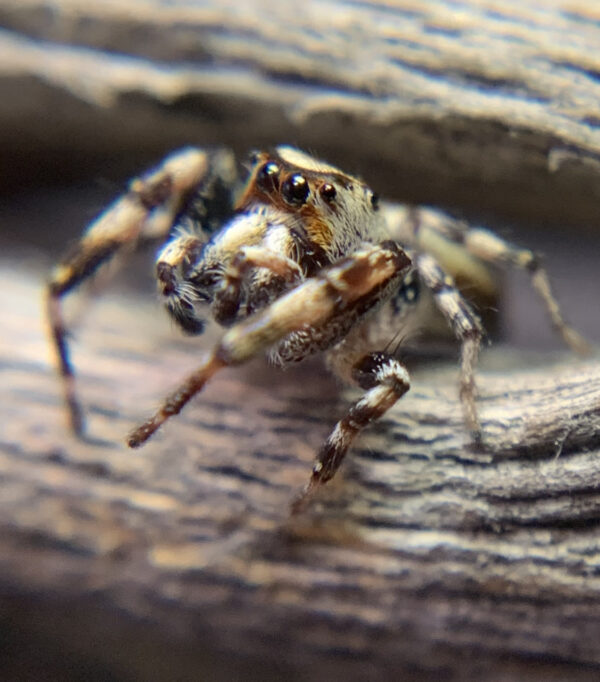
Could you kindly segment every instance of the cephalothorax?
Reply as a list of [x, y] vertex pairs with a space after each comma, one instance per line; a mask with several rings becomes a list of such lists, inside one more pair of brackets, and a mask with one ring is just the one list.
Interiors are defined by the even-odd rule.
[[[48, 316], [64, 385], [65, 397], [74, 431], [82, 434], [83, 422], [75, 390], [59, 299], [114, 256], [149, 240], [167, 240], [157, 256], [156, 277], [167, 310], [185, 332], [200, 335], [209, 316], [228, 330], [194, 372], [164, 401], [160, 409], [128, 436], [130, 447], [142, 445], [168, 418], [178, 413], [219, 369], [244, 362], [264, 351], [278, 364], [298, 361], [317, 352], [324, 352], [331, 369], [366, 392], [339, 421], [317, 455], [310, 482], [294, 508], [299, 509], [312, 489], [333, 477], [356, 434], [387, 411], [409, 388], [408, 373], [389, 348], [394, 339], [414, 334], [422, 323], [419, 311], [426, 290], [461, 344], [460, 395], [467, 425], [476, 440], [481, 437], [475, 402], [474, 372], [482, 334], [480, 319], [455, 287], [453, 279], [442, 266], [443, 250], [433, 255], [420, 229], [419, 213], [389, 206], [380, 211], [378, 197], [362, 181], [291, 147], [279, 147], [274, 151], [253, 153], [246, 183], [239, 182], [233, 157], [229, 152], [186, 149], [169, 156], [157, 169], [131, 182], [130, 189], [90, 225], [77, 245], [53, 271], [48, 287]], [[568, 344], [580, 352], [586, 346], [580, 336], [564, 323], [543, 269], [532, 252], [512, 246], [487, 230], [475, 229], [439, 216], [435, 231], [441, 242], [485, 261], [511, 264], [531, 271], [533, 285], [544, 300], [552, 322]]]

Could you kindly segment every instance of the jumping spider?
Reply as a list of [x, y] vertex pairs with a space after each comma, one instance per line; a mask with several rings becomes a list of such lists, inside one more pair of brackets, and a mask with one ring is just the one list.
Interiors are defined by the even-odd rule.
[[[331, 369], [345, 380], [366, 391], [339, 421], [317, 455], [311, 479], [293, 507], [299, 510], [312, 490], [333, 477], [356, 435], [390, 408], [409, 388], [408, 372], [388, 348], [400, 331], [406, 336], [419, 327], [419, 306], [427, 290], [461, 344], [460, 397], [467, 426], [476, 440], [481, 435], [475, 402], [474, 372], [483, 330], [478, 316], [458, 291], [452, 279], [425, 246], [416, 211], [380, 210], [378, 196], [363, 182], [294, 148], [280, 146], [272, 153], [260, 151], [251, 156], [248, 180], [240, 184], [231, 152], [220, 150], [210, 152], [189, 148], [170, 155], [153, 171], [132, 181], [127, 192], [90, 225], [76, 246], [53, 271], [47, 290], [48, 316], [73, 431], [81, 435], [84, 423], [75, 390], [60, 302], [63, 296], [117, 255], [150, 240], [167, 240], [157, 255], [156, 276], [164, 304], [175, 322], [188, 334], [202, 334], [206, 313], [228, 330], [199, 366], [163, 403], [158, 411], [128, 436], [129, 447], [140, 447], [168, 418], [176, 414], [221, 368], [241, 364], [265, 350], [275, 364], [286, 365], [323, 350]], [[585, 342], [563, 320], [539, 261], [532, 252], [512, 246], [490, 232], [439, 218], [439, 234], [447, 244], [453, 244], [484, 261], [513, 265], [528, 270], [554, 325], [566, 342], [580, 352]]]

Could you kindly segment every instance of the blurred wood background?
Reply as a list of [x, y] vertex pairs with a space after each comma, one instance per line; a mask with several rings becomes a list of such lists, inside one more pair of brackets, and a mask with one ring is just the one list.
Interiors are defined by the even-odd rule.
[[600, 101], [600, 8], [583, 0], [413, 1], [212, 2], [141, 0], [118, 2], [4, 0], [0, 5], [0, 301], [2, 305], [0, 451], [0, 662], [12, 679], [57, 676], [68, 679], [388, 679], [596, 679], [600, 662], [600, 551], [596, 537], [600, 515], [600, 367], [597, 354], [584, 361], [557, 350], [538, 351], [552, 336], [522, 276], [506, 279], [502, 323], [512, 344], [487, 350], [480, 376], [481, 408], [489, 453], [474, 453], [461, 426], [454, 361], [415, 364], [411, 393], [355, 447], [339, 477], [301, 518], [289, 520], [287, 503], [306, 480], [313, 454], [348, 400], [315, 363], [279, 374], [260, 363], [224, 374], [148, 447], [133, 454], [122, 445], [123, 436], [195, 362], [199, 341], [182, 340], [139, 289], [153, 286], [136, 264], [85, 317], [73, 351], [93, 438], [82, 444], [67, 435], [40, 311], [40, 286], [51, 261], [131, 176], [179, 144], [226, 144], [241, 152], [282, 142], [297, 144], [363, 176], [387, 198], [442, 207], [544, 250], [569, 318], [595, 342], [600, 338], [598, 305]]

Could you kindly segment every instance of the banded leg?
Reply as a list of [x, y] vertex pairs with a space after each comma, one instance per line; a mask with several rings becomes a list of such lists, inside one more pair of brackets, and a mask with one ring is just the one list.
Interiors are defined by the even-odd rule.
[[[169, 418], [178, 413], [193, 396], [200, 391], [211, 377], [222, 368], [242, 364], [300, 329], [310, 337], [311, 329], [325, 337], [328, 323], [338, 329], [340, 316], [351, 315], [355, 307], [364, 307], [372, 296], [372, 306], [379, 302], [382, 291], [400, 278], [410, 265], [410, 259], [395, 244], [387, 242], [381, 245], [368, 245], [336, 264], [325, 269], [315, 277], [306, 280], [262, 310], [238, 323], [228, 330], [203, 364], [185, 380], [181, 386], [168, 396], [156, 413], [129, 435], [128, 442], [130, 447], [139, 447]], [[332, 336], [332, 345], [340, 339]], [[309, 337], [307, 348], [311, 347]]]
[[361, 399], [351, 406], [345, 417], [338, 422], [319, 452], [314, 465], [311, 478], [305, 489], [292, 505], [292, 513], [297, 513], [304, 508], [316, 488], [330, 480], [334, 476], [342, 462], [354, 438], [368, 425], [379, 418], [388, 410], [409, 390], [410, 384], [408, 373], [404, 367], [389, 354], [379, 352], [366, 355], [353, 368], [353, 380], [367, 391]]
[[133, 248], [142, 240], [165, 237], [171, 229], [173, 221], [186, 196], [206, 175], [208, 164], [208, 156], [199, 150], [187, 149], [176, 153], [166, 159], [156, 171], [132, 181], [128, 192], [118, 199], [94, 222], [90, 225], [77, 245], [52, 271], [46, 291], [46, 302], [51, 338], [57, 354], [65, 399], [73, 431], [80, 436], [83, 431], [82, 412], [75, 393], [74, 376], [67, 343], [67, 332], [60, 303], [62, 297], [94, 274], [101, 265], [108, 262], [118, 254]]
[[432, 291], [436, 305], [448, 322], [461, 345], [460, 390], [460, 398], [466, 423], [475, 442], [481, 442], [481, 429], [475, 402], [476, 392], [474, 377], [474, 372], [478, 357], [483, 331], [479, 318], [464, 299], [454, 285], [452, 278], [444, 272], [433, 257], [427, 254], [420, 254], [417, 259], [416, 264], [420, 276], [424, 284]]
[[579, 354], [586, 354], [590, 352], [590, 346], [582, 336], [565, 322], [551, 288], [550, 281], [538, 255], [529, 250], [518, 247], [507, 242], [488, 230], [477, 228], [473, 228], [466, 231], [463, 238], [465, 246], [469, 252], [487, 262], [511, 265], [529, 272], [531, 277], [532, 286], [541, 298], [554, 328], [566, 344]]
[[452, 272], [460, 262], [461, 274], [483, 292], [493, 293], [495, 288], [489, 274], [476, 263], [464, 261], [465, 254], [473, 256], [478, 260], [502, 266], [512, 266], [529, 272], [533, 288], [541, 299], [553, 326], [566, 344], [579, 354], [587, 354], [591, 348], [583, 337], [565, 322], [552, 290], [548, 276], [541, 262], [540, 257], [533, 252], [510, 243], [487, 229], [469, 227], [466, 223], [452, 219], [440, 212], [429, 209], [413, 209], [403, 212], [400, 220], [392, 221], [392, 232], [404, 243], [414, 243], [420, 252], [428, 252], [432, 254]]

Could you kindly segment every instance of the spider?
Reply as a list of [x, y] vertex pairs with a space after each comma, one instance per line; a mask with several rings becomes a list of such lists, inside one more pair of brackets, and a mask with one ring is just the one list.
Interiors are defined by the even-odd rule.
[[582, 353], [585, 341], [564, 322], [539, 259], [531, 251], [513, 246], [486, 229], [470, 227], [431, 212], [427, 221], [445, 246], [434, 256], [421, 229], [422, 210], [408, 210], [390, 205], [380, 206], [378, 197], [363, 181], [288, 145], [269, 152], [262, 151], [251, 154], [246, 182], [240, 182], [233, 154], [226, 150], [183, 149], [167, 157], [157, 168], [132, 181], [127, 191], [89, 226], [78, 243], [53, 270], [47, 288], [48, 317], [72, 429], [77, 434], [83, 434], [83, 415], [76, 395], [61, 306], [62, 297], [96, 272], [99, 266], [149, 240], [165, 240], [156, 258], [157, 287], [169, 314], [186, 334], [202, 334], [207, 314], [226, 330], [218, 343], [151, 417], [129, 434], [128, 445], [135, 448], [147, 441], [166, 420], [177, 414], [221, 368], [238, 365], [265, 351], [273, 362], [281, 366], [323, 351], [330, 368], [345, 381], [358, 385], [364, 392], [335, 426], [318, 453], [307, 486], [291, 505], [294, 512], [302, 508], [314, 490], [334, 476], [355, 437], [369, 424], [383, 415], [411, 386], [407, 370], [389, 349], [392, 338], [414, 334], [423, 323], [420, 313], [424, 299], [432, 299], [460, 343], [460, 397], [466, 425], [477, 443], [482, 435], [476, 407], [474, 373], [483, 332], [479, 318], [441, 263], [445, 250], [457, 247], [483, 261], [512, 265], [528, 270], [554, 325], [568, 345]]

